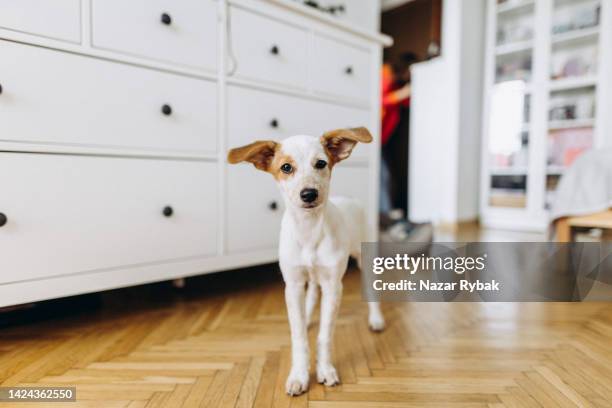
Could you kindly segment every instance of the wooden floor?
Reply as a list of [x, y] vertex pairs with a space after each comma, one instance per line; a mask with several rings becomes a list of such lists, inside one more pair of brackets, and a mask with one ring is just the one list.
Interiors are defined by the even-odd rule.
[[[337, 364], [343, 385], [332, 388], [313, 383], [308, 394], [292, 398], [284, 394], [284, 383], [289, 368], [290, 346], [280, 276], [274, 266], [202, 277], [188, 281], [188, 287], [180, 292], [166, 283], [122, 290], [60, 302], [45, 303], [36, 310], [0, 315], [0, 382], [2, 386], [25, 385], [76, 385], [78, 402], [50, 405], [54, 407], [253, 407], [510, 407], [612, 407], [612, 304], [596, 303], [569, 304], [401, 303], [384, 305], [389, 327], [383, 334], [369, 333], [366, 323], [367, 310], [360, 298], [358, 273], [351, 271], [345, 280], [345, 293], [335, 338]], [[20, 403], [15, 407], [39, 407], [43, 405]], [[317, 329], [310, 329], [311, 341]]]

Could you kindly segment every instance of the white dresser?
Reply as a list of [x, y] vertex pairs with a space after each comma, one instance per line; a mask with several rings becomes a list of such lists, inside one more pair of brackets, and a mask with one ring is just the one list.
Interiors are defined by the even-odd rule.
[[361, 198], [368, 210], [371, 238], [376, 237], [378, 188], [379, 69], [382, 47], [389, 39], [288, 0], [4, 0], [0, 5], [0, 307], [9, 305], [237, 268], [275, 260], [282, 202], [271, 177], [248, 166], [229, 166], [224, 162], [228, 148], [262, 138], [279, 139], [296, 133], [318, 134], [337, 127], [368, 126], [375, 137], [375, 143], [357, 148], [352, 158], [334, 170], [332, 193]]

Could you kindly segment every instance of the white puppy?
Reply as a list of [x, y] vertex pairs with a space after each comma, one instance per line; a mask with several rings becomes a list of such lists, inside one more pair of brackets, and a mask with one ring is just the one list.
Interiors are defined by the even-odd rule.
[[[228, 158], [229, 163], [250, 162], [258, 169], [271, 173], [279, 185], [286, 206], [281, 225], [279, 252], [279, 261], [285, 284], [285, 295], [292, 340], [292, 367], [286, 383], [286, 392], [291, 395], [299, 395], [307, 390], [309, 382], [309, 352], [307, 330], [317, 299], [319, 285], [322, 293], [320, 324], [317, 345], [317, 381], [328, 386], [339, 384], [339, 377], [333, 365], [331, 352], [334, 326], [342, 295], [342, 280], [350, 255], [360, 262], [361, 243], [365, 238], [365, 215], [360, 203], [348, 198], [328, 198], [331, 174], [334, 166], [348, 157], [357, 142], [368, 143], [373, 139], [366, 128], [331, 130], [319, 138], [301, 135], [288, 138], [281, 142], [260, 141], [229, 151]], [[384, 329], [384, 320], [378, 302], [369, 302], [369, 325], [372, 330], [378, 331]]]

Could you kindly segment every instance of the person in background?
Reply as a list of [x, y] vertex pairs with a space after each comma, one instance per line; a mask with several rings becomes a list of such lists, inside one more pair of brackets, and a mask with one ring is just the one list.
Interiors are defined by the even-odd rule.
[[407, 212], [408, 174], [409, 111], [411, 91], [410, 82], [410, 66], [418, 60], [414, 53], [408, 52], [400, 55], [398, 61], [392, 64], [385, 62], [382, 69], [382, 106], [381, 110], [382, 118], [381, 144], [382, 144], [380, 205], [383, 227], [391, 223], [400, 224], [393, 227], [398, 230], [403, 229], [407, 235], [411, 228], [411, 224], [405, 219]]

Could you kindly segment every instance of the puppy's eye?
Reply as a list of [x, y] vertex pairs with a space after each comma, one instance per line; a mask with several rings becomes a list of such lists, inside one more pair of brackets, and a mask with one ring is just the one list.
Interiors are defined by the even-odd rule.
[[323, 160], [318, 160], [315, 164], [315, 166], [314, 167], [318, 169], [322, 169], [326, 167], [327, 166], [327, 162]]
[[283, 164], [280, 168], [282, 172], [286, 174], [290, 174], [293, 170], [293, 166], [291, 164], [287, 163]]

